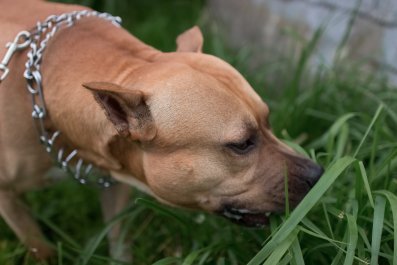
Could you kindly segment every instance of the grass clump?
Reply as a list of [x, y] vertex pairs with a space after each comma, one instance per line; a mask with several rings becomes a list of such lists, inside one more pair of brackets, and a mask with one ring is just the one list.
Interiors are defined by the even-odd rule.
[[[270, 264], [314, 265], [345, 264], [397, 264], [397, 179], [397, 92], [380, 73], [369, 73], [359, 66], [339, 60], [332, 67], [310, 65], [310, 58], [323, 29], [318, 30], [296, 58], [291, 58], [287, 65], [268, 71], [273, 66], [268, 64], [254, 71], [246, 65], [247, 53], [237, 53], [224, 47], [221, 41], [207, 29], [205, 51], [219, 56], [230, 62], [241, 71], [273, 110], [270, 119], [274, 132], [289, 144], [325, 167], [326, 172], [319, 182], [289, 216], [273, 216], [269, 227], [263, 230], [251, 230], [234, 225], [222, 219], [199, 212], [189, 212], [160, 205], [151, 198], [137, 192], [129, 207], [110, 224], [102, 223], [96, 190], [67, 181], [45, 190], [28, 194], [27, 199], [59, 254], [56, 264], [124, 264], [113, 260], [108, 255], [105, 233], [113, 223], [121, 220], [125, 221], [124, 232], [126, 237], [133, 241], [134, 264], [154, 264], [158, 265], [175, 264]], [[178, 33], [198, 22], [203, 3], [199, 1], [188, 2], [138, 1], [129, 6], [126, 1], [115, 2], [103, 1], [95, 4], [95, 8], [124, 16], [125, 24], [138, 37], [157, 48], [170, 51], [175, 47], [174, 40]], [[41, 264], [29, 257], [26, 250], [2, 221], [0, 221], [0, 264]], [[263, 80], [281, 80], [267, 85], [265, 90]], [[171, 10], [172, 15], [164, 13], [164, 9]]]

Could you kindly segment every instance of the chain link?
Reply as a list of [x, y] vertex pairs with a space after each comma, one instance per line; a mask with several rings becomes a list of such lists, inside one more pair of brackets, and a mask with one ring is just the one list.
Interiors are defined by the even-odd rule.
[[[6, 44], [9, 46], [6, 55], [0, 65], [0, 71], [2, 70], [3, 74], [0, 78], [0, 82], [4, 80], [9, 71], [7, 66], [13, 54], [17, 51], [25, 48], [30, 44], [30, 49], [27, 55], [28, 59], [25, 65], [24, 77], [27, 83], [27, 91], [31, 94], [32, 104], [32, 117], [35, 121], [40, 135], [40, 142], [45, 146], [46, 150], [54, 159], [59, 167], [73, 176], [80, 184], [97, 184], [102, 187], [106, 188], [112, 185], [113, 181], [110, 176], [101, 175], [99, 170], [94, 170], [93, 165], [78, 157], [78, 150], [74, 150], [66, 155], [65, 148], [55, 149], [54, 144], [62, 132], [57, 131], [51, 135], [46, 129], [44, 123], [47, 116], [47, 111], [44, 99], [42, 84], [42, 77], [40, 69], [43, 54], [49, 41], [60, 28], [72, 26], [77, 21], [85, 17], [98, 17], [108, 21], [119, 28], [121, 21], [121, 17], [115, 17], [107, 13], [100, 13], [96, 11], [91, 11], [85, 10], [83, 11], [76, 11], [59, 15], [51, 15], [43, 22], [38, 22], [35, 28], [30, 32], [23, 31], [18, 34], [13, 43]], [[78, 160], [73, 167], [69, 164], [73, 160]], [[22, 38], [24, 43], [19, 43]]]
[[8, 65], [12, 57], [16, 51], [24, 49], [30, 44], [30, 33], [26, 31], [22, 31], [18, 33], [13, 42], [10, 42], [6, 44], [7, 51], [3, 59], [0, 63], [0, 72], [3, 72], [0, 76], [0, 83], [6, 78], [9, 72], [9, 70]]

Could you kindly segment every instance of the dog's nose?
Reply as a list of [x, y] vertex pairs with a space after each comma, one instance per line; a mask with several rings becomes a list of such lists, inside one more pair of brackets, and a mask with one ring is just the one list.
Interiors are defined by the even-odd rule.
[[312, 188], [317, 182], [324, 172], [324, 168], [319, 165], [312, 162], [311, 162], [309, 167], [307, 168], [307, 172], [305, 178], [307, 179], [305, 179], [310, 188]]

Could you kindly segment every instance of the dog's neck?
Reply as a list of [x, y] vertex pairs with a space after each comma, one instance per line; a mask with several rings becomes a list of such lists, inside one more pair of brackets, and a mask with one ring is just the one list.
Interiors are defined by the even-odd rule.
[[[46, 104], [49, 114], [49, 127], [54, 130], [60, 130], [63, 136], [62, 140], [71, 148], [77, 148], [82, 157], [107, 170], [120, 170], [123, 165], [112, 154], [111, 147], [118, 148], [120, 140], [113, 125], [107, 120], [104, 113], [90, 92], [82, 87], [83, 83], [95, 81], [104, 81], [117, 83], [122, 85], [134, 83], [131, 77], [134, 70], [151, 61], [159, 52], [141, 42], [122, 29], [116, 28], [108, 22], [104, 22], [97, 19], [87, 19], [70, 28], [62, 29], [49, 44], [44, 56], [42, 64], [43, 84]], [[139, 163], [129, 164], [130, 170], [140, 173]], [[128, 157], [136, 156], [134, 160], [140, 161], [138, 148], [131, 148], [136, 151]], [[112, 50], [111, 55], [102, 52]]]

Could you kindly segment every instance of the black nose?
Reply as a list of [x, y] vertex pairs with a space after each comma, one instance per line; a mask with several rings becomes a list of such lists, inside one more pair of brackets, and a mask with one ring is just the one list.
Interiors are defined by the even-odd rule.
[[324, 169], [319, 165], [312, 162], [308, 165], [305, 176], [305, 179], [310, 188], [312, 188], [317, 182], [324, 172]]

